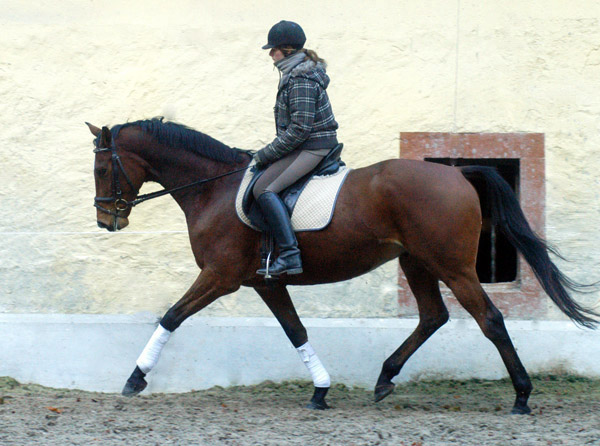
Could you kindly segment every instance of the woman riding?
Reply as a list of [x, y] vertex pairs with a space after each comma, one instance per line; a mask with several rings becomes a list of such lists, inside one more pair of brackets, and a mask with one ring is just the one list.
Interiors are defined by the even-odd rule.
[[[338, 144], [336, 132], [338, 125], [335, 120], [326, 90], [330, 80], [326, 73], [326, 63], [314, 51], [303, 48], [306, 38], [302, 28], [296, 23], [289, 21], [280, 21], [271, 28], [268, 34], [268, 42], [262, 49], [270, 49], [269, 53], [280, 73], [280, 78], [275, 108], [276, 138], [253, 156], [258, 167], [267, 168], [254, 187], [253, 193], [261, 209], [279, 247], [279, 255], [268, 271], [273, 276], [298, 274], [302, 273], [302, 263], [297, 241], [286, 207], [278, 194], [315, 168], [326, 155]], [[266, 269], [258, 269], [257, 274], [266, 275]]]

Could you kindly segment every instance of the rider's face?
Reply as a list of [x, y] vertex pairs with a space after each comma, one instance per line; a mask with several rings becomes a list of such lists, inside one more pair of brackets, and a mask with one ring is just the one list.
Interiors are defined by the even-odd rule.
[[274, 62], [278, 62], [280, 60], [284, 58], [284, 56], [282, 52], [279, 48], [272, 48], [269, 53], [269, 54], [272, 58]]

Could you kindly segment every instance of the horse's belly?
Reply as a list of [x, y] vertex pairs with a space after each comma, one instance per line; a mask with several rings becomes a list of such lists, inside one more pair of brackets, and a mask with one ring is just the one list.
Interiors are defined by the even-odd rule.
[[385, 263], [398, 257], [403, 250], [402, 245], [398, 242], [390, 240], [381, 240], [369, 247], [357, 247], [348, 253], [344, 251], [313, 253], [307, 253], [304, 262], [304, 273], [297, 276], [290, 276], [285, 282], [293, 285], [305, 285], [337, 282], [351, 279], [372, 271]]

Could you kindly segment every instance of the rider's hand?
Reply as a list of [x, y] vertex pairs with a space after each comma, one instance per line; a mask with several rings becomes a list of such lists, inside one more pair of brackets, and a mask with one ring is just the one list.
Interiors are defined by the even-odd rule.
[[266, 166], [268, 164], [261, 160], [261, 158], [258, 153], [260, 152], [256, 152], [253, 156], [253, 158], [255, 162], [255, 166], [258, 168], [262, 168]]

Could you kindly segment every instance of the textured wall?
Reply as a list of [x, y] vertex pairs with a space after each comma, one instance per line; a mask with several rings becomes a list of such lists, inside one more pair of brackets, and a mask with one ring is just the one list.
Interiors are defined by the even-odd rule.
[[[180, 297], [198, 274], [189, 249], [183, 214], [168, 196], [135, 208], [128, 228], [121, 233], [107, 234], [96, 227], [93, 207], [92, 138], [83, 121], [100, 126], [163, 115], [193, 127], [233, 146], [258, 149], [273, 135], [272, 108], [278, 76], [265, 52], [260, 50], [270, 26], [283, 17], [301, 22], [308, 36], [308, 45], [329, 61], [332, 83], [329, 90], [349, 166], [356, 167], [398, 156], [400, 131], [480, 132], [541, 132], [546, 136], [547, 207], [546, 234], [573, 262], [559, 264], [578, 280], [600, 279], [600, 184], [597, 174], [600, 156], [600, 3], [591, 0], [570, 4], [557, 0], [486, 2], [471, 0], [380, 1], [280, 2], [276, 8], [267, 1], [181, 1], [79, 2], [66, 0], [58, 3], [5, 0], [0, 15], [0, 234], [0, 312], [113, 313], [151, 312], [161, 314]], [[373, 273], [343, 284], [291, 289], [299, 311], [304, 316], [396, 316], [396, 263], [394, 261]], [[254, 292], [244, 290], [221, 299], [203, 311], [203, 315], [256, 316], [269, 314]], [[586, 297], [590, 303], [599, 298], [597, 294]]]

